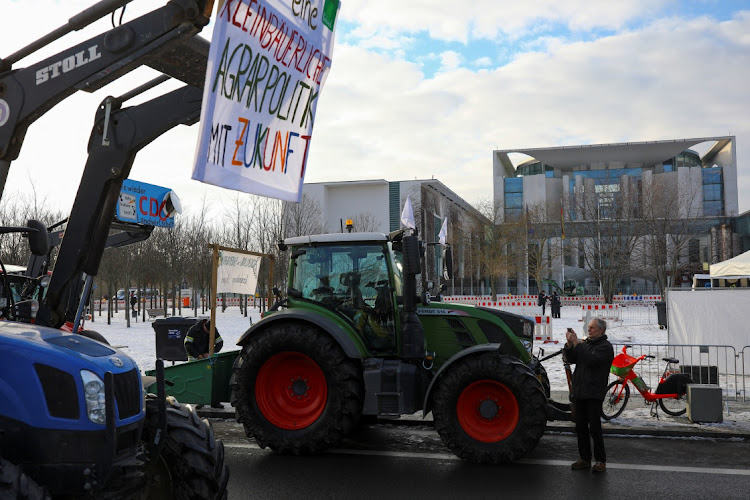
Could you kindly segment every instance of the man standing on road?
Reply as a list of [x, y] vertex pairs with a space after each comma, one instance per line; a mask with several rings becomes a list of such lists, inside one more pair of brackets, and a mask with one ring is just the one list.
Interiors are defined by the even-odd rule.
[[593, 439], [593, 456], [596, 464], [591, 468], [592, 472], [604, 472], [606, 468], [606, 456], [601, 425], [600, 414], [608, 380], [608, 375], [614, 356], [613, 347], [605, 334], [607, 325], [603, 319], [595, 318], [588, 323], [588, 338], [584, 341], [579, 340], [572, 328], [566, 332], [567, 341], [564, 349], [568, 362], [576, 365], [572, 385], [575, 408], [576, 431], [578, 440], [579, 459], [570, 466], [574, 470], [588, 469], [591, 465], [592, 454], [591, 443]]

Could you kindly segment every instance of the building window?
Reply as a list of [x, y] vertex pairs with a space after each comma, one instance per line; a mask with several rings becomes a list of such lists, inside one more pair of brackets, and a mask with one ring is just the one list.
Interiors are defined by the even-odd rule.
[[710, 168], [706, 168], [702, 170], [703, 197], [703, 216], [720, 216], [724, 215], [724, 211], [723, 202], [724, 198], [723, 187], [723, 173], [721, 167], [714, 167]]
[[522, 216], [523, 208], [523, 179], [519, 177], [513, 178], [504, 178], [504, 198], [505, 202], [504, 207], [504, 214], [505, 220], [517, 220]]

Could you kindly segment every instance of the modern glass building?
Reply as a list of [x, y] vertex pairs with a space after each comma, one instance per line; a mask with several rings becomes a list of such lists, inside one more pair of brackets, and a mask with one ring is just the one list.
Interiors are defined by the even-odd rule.
[[[684, 256], [697, 272], [709, 264], [735, 256], [742, 249], [739, 235], [732, 231], [733, 221], [738, 215], [737, 164], [734, 136], [663, 141], [501, 150], [493, 150], [493, 179], [494, 199], [502, 205], [502, 217], [507, 221], [521, 217], [526, 209], [542, 206], [551, 220], [559, 220], [561, 211], [565, 222], [573, 224], [592, 220], [605, 221], [637, 220], [647, 217], [651, 206], [659, 201], [670, 200], [670, 216], [690, 221], [691, 242]], [[580, 259], [575, 258], [576, 246], [581, 247], [586, 242], [570, 241], [567, 256], [558, 263], [559, 277], [576, 277], [593, 289], [597, 288]], [[634, 272], [632, 276], [623, 276], [623, 292], [642, 290], [647, 293], [654, 283]], [[528, 281], [522, 276], [507, 277], [512, 283]], [[673, 284], [679, 286], [682, 278], [675, 275]]]

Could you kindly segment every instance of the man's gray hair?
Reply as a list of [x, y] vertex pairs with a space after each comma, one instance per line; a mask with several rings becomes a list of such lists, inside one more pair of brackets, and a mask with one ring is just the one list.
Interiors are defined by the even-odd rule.
[[600, 318], [592, 318], [591, 322], [592, 321], [596, 322], [597, 327], [602, 330], [602, 334], [606, 333], [607, 325], [606, 321]]

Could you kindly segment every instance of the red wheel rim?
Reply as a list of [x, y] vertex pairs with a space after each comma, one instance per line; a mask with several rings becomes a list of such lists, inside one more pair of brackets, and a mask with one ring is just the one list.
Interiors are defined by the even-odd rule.
[[473, 383], [464, 389], [459, 397], [457, 405], [457, 418], [463, 430], [473, 439], [487, 443], [499, 442], [507, 438], [516, 429], [519, 419], [519, 406], [515, 395], [502, 383], [492, 380], [481, 380]]
[[273, 356], [263, 363], [258, 373], [255, 388], [256, 401], [261, 412], [270, 423], [282, 429], [295, 430], [304, 428], [315, 422], [321, 415], [327, 403], [327, 385], [325, 376], [318, 364], [306, 355], [296, 352], [283, 352]]

